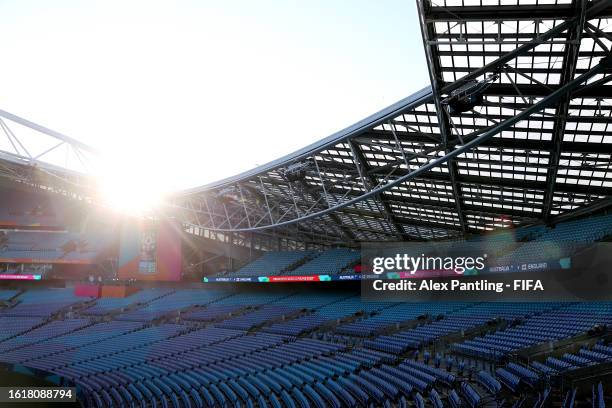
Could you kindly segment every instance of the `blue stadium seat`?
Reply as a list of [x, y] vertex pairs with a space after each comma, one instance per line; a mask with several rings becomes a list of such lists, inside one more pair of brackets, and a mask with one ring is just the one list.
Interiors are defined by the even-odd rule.
[[496, 375], [500, 382], [510, 389], [511, 391], [516, 392], [520, 385], [520, 378], [508, 371], [502, 368], [498, 368], [496, 371]]
[[299, 407], [304, 408], [310, 408], [310, 405], [311, 406], [306, 397], [299, 388], [295, 388], [291, 391], [294, 398], [294, 400], [298, 403]]
[[[513, 394], [516, 408], [526, 401], [537, 401], [536, 406], [550, 399], [551, 389], [541, 388], [540, 384], [556, 384], [555, 376], [580, 367], [594, 367], [612, 360], [612, 347], [604, 344], [581, 348], [577, 352], [545, 357], [544, 362], [533, 361], [528, 366], [514, 361], [512, 354], [522, 348], [546, 344], [586, 334], [593, 326], [612, 323], [612, 302], [568, 303], [557, 302], [519, 303], [426, 302], [409, 304], [386, 302], [363, 302], [354, 294], [330, 290], [325, 295], [277, 290], [259, 293], [237, 293], [215, 290], [199, 299], [199, 289], [161, 291], [146, 303], [133, 304], [134, 310], [148, 309], [140, 315], [117, 314], [113, 309], [101, 319], [71, 311], [70, 315], [26, 317], [0, 315], [0, 360], [50, 372], [75, 382], [86, 395], [86, 403], [91, 406], [193, 408], [270, 406], [304, 408], [315, 407], [432, 405], [441, 408], [444, 404], [439, 391], [448, 392], [448, 405], [474, 407]], [[453, 351], [471, 356], [462, 361], [434, 352], [443, 369], [427, 364], [424, 352], [415, 353], [408, 360], [392, 351], [414, 346], [429, 348], [428, 344], [475, 327], [484, 334], [452, 344]], [[53, 292], [37, 303], [27, 291], [22, 293], [38, 313], [50, 302], [61, 306], [74, 301], [70, 291]], [[510, 360], [492, 373], [475, 369], [473, 362], [482, 358], [494, 360], [503, 357]], [[193, 316], [187, 311], [184, 319], [173, 313], [172, 306], [194, 308]], [[598, 408], [603, 400], [599, 387], [593, 387], [591, 399]], [[172, 317], [171, 322], [165, 320], [149, 321], [158, 312]], [[364, 330], [368, 335], [350, 334], [355, 330]], [[528, 400], [518, 396], [522, 393], [530, 394]], [[388, 341], [391, 348], [378, 347]], [[455, 376], [455, 364], [462, 373]], [[402, 328], [400, 322], [408, 324], [410, 328]], [[380, 329], [391, 331], [381, 335]]]
[[283, 390], [280, 395], [282, 400], [287, 408], [297, 408], [297, 406], [294, 401], [292, 397], [290, 396], [289, 395], [286, 390]]
[[496, 394], [500, 392], [502, 387], [499, 381], [495, 378], [485, 371], [480, 371], [476, 377], [478, 382], [486, 389], [492, 394]]
[[449, 404], [450, 404], [452, 408], [458, 408], [463, 406], [463, 403], [461, 399], [455, 390], [454, 389], [449, 392], [448, 397]]

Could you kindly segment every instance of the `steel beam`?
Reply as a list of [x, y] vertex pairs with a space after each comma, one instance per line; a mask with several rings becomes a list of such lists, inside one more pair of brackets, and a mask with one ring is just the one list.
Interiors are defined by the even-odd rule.
[[[376, 181], [369, 173], [369, 167], [361, 149], [353, 140], [349, 140], [348, 142], [354, 157], [355, 164], [358, 166], [360, 174], [365, 179], [365, 183], [369, 184], [369, 189], [377, 185]], [[382, 195], [377, 197], [383, 214], [386, 220], [397, 232], [398, 239], [403, 240], [410, 236], [404, 232], [403, 228], [394, 215], [392, 210]]]
[[[554, 146], [551, 141], [545, 140], [503, 138], [494, 138], [480, 145], [480, 147], [497, 148], [509, 149], [508, 154], [511, 155], [513, 150], [527, 150], [547, 152], [552, 151]], [[606, 143], [597, 144], [586, 142], [565, 141], [561, 140], [561, 147], [563, 152], [574, 153], [612, 154], [612, 144]], [[358, 143], [369, 144], [370, 138], [374, 138], [391, 142], [395, 139], [388, 132], [378, 131], [371, 131], [354, 140]], [[420, 142], [424, 143], [430, 140], [424, 135], [416, 135], [412, 133], [396, 132], [401, 141], [416, 143]], [[527, 132], [527, 128], [514, 128], [520, 131]]]
[[[493, 21], [500, 20], [504, 21], [513, 20], [532, 20], [536, 19], [557, 20], [564, 20], [575, 16], [575, 9], [569, 4], [530, 4], [528, 5], [501, 5], [487, 6], [483, 5], [473, 6], [436, 6], [428, 8], [425, 15], [425, 19], [426, 23], [441, 22], [482, 21]], [[612, 16], [612, 8], [608, 8], [601, 11], [600, 15], [605, 16]]]
[[[333, 223], [335, 223], [338, 228], [352, 241], [356, 241], [356, 237], [350, 227], [344, 224], [340, 218], [334, 213], [330, 213], [329, 216]], [[302, 180], [301, 183], [306, 192], [312, 196], [315, 201], [320, 202], [322, 198], [319, 193], [306, 183], [306, 182]]]
[[[544, 207], [542, 216], [545, 222], [549, 220], [553, 204], [554, 191], [562, 149], [562, 143], [565, 131], [571, 98], [570, 95], [565, 95], [557, 107], [555, 115], [556, 116], [553, 131], [552, 140], [553, 148], [550, 157], [546, 179], [547, 183], [544, 199]], [[578, 53], [581, 42], [581, 36], [584, 29], [587, 0], [573, 0], [572, 5], [576, 14], [578, 21], [574, 28], [568, 31], [567, 38], [571, 43], [565, 47], [565, 54], [563, 58], [563, 72], [560, 79], [560, 84], [566, 84], [574, 78], [578, 60]]]
[[75, 147], [94, 154], [99, 154], [99, 152], [94, 148], [66, 135], [30, 121], [18, 116], [3, 110], [0, 110], [0, 117], [7, 119], [24, 126], [57, 139]]
[[[467, 81], [477, 79], [487, 73], [494, 72], [505, 64], [519, 56], [525, 54], [539, 45], [547, 42], [567, 30], [572, 28], [580, 20], [579, 16], [575, 16], [559, 24], [522, 45], [478, 69], [470, 71], [458, 81], [444, 86], [441, 91], [442, 94], [448, 94], [459, 87]], [[607, 12], [606, 10], [612, 7], [612, 0], [600, 0], [591, 2], [585, 14], [587, 20], [595, 18], [601, 14]]]
[[[449, 153], [452, 150], [449, 144], [450, 128], [449, 118], [441, 103], [440, 82], [441, 78], [436, 77], [441, 71], [440, 61], [433, 48], [429, 43], [435, 36], [435, 32], [433, 23], [429, 23], [424, 19], [427, 11], [426, 0], [417, 0], [417, 4], [419, 12], [421, 30], [433, 96], [437, 117], [439, 129], [445, 153]], [[446, 164], [450, 176], [456, 208], [457, 215], [464, 235], [467, 231], [466, 223], [462, 208], [461, 197], [461, 188], [457, 180], [459, 173], [455, 160], [449, 159]]]

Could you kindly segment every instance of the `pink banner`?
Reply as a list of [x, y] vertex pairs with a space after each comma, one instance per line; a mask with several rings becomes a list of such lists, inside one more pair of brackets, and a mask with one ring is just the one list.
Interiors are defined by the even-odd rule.
[[39, 280], [41, 279], [41, 275], [26, 274], [0, 274], [0, 280]]
[[96, 298], [100, 297], [100, 290], [101, 290], [99, 285], [81, 284], [75, 286], [74, 291], [75, 296], [82, 297], [96, 297]]
[[270, 282], [309, 282], [320, 281], [320, 280], [318, 275], [307, 275], [303, 276], [270, 276], [268, 277]]

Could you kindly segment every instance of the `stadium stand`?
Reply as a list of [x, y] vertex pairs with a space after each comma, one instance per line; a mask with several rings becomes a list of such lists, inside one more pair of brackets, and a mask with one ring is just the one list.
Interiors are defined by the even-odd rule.
[[[264, 276], [285, 275], [296, 276], [303, 275], [326, 274], [334, 275], [339, 274], [356, 264], [360, 257], [360, 253], [354, 250], [343, 248], [333, 249], [320, 252], [314, 251], [283, 251], [267, 252], [260, 258], [252, 262], [235, 272], [226, 273], [232, 276], [242, 276], [246, 277], [255, 276]], [[353, 273], [352, 268], [349, 273]]]
[[608, 311], [609, 305], [597, 303], [582, 304], [572, 305], [561, 310], [555, 309], [529, 318], [505, 330], [467, 341], [461, 344], [453, 344], [455, 351], [486, 358], [499, 359], [514, 351], [531, 346], [574, 336], [598, 325], [607, 325], [612, 323], [610, 315]]
[[92, 306], [84, 310], [84, 314], [97, 315], [95, 314], [104, 315], [112, 311], [121, 311], [126, 307], [130, 305], [137, 306], [141, 304], [145, 304], [163, 296], [166, 296], [171, 293], [171, 290], [151, 288], [139, 291], [127, 297], [121, 298], [106, 298], [100, 299]]
[[226, 292], [208, 291], [204, 293], [200, 290], [180, 290], [166, 295], [159, 296], [149, 302], [144, 306], [136, 310], [132, 310], [121, 314], [117, 319], [124, 320], [149, 321], [160, 317], [175, 313], [177, 311], [196, 306], [202, 306], [212, 302], [224, 296], [228, 296]]
[[464, 307], [464, 303], [456, 302], [449, 303], [442, 302], [422, 305], [418, 304], [392, 304], [386, 308], [373, 312], [372, 315], [363, 317], [353, 322], [341, 325], [337, 329], [338, 333], [366, 337], [372, 336], [390, 327], [398, 326], [405, 322], [415, 320], [419, 318], [432, 316], [435, 318], [443, 315], [453, 310]]
[[13, 298], [17, 296], [20, 292], [19, 290], [0, 290], [0, 301], [5, 301], [3, 302], [9, 301]]
[[[524, 262], [532, 262], [556, 260], [574, 255], [591, 243], [603, 240], [612, 235], [612, 214], [559, 223], [553, 227], [539, 225], [522, 227], [510, 230], [503, 230], [472, 237], [467, 240], [441, 241], [434, 243], [420, 243], [421, 251], [426, 254], [443, 252], [448, 254], [468, 248], [481, 247], [488, 253], [496, 255], [493, 262], [499, 265], [515, 263], [518, 258]], [[226, 272], [225, 276], [245, 277], [254, 276], [340, 275], [344, 273], [355, 274], [353, 267], [360, 259], [360, 252], [349, 249], [331, 249], [322, 252], [304, 251], [270, 252], [235, 272]]]
[[537, 261], [552, 259], [571, 255], [584, 248], [589, 244], [595, 242], [600, 241], [612, 235], [612, 216], [605, 215], [560, 223], [551, 228], [541, 227], [537, 230], [531, 232], [525, 237], [523, 242], [528, 243], [520, 246], [515, 250], [500, 258], [501, 263], [510, 261], [513, 259], [520, 259], [526, 262]]
[[354, 250], [342, 248], [325, 251], [317, 255], [313, 259], [294, 269], [284, 272], [285, 275], [303, 275], [328, 274], [332, 275], [339, 274], [348, 267], [358, 262], [360, 258], [360, 253]]
[[39, 262], [93, 262], [110, 244], [111, 236], [100, 232], [93, 234], [72, 233], [63, 231], [9, 231], [3, 232], [0, 244], [0, 261], [14, 260], [29, 260]]
[[296, 266], [300, 263], [313, 256], [317, 253], [313, 251], [273, 251], [271, 252], [266, 252], [263, 256], [247, 265], [232, 274], [239, 276], [252, 276], [277, 275]]
[[65, 309], [69, 309], [73, 306], [77, 306], [85, 301], [81, 298], [74, 296], [72, 289], [50, 289], [48, 290], [29, 290], [19, 296], [15, 305], [0, 310], [0, 316], [22, 316], [26, 317], [39, 316], [48, 316], [61, 310]]
[[[165, 407], [270, 406], [284, 407], [423, 406], [427, 404], [475, 407], [504, 400], [517, 402], [524, 397], [535, 404], [551, 397], [547, 379], [580, 369], [597, 369], [612, 360], [612, 346], [603, 341], [526, 364], [507, 359], [510, 353], [545, 342], [551, 344], [571, 336], [584, 335], [594, 326], [610, 322], [612, 303], [480, 303], [462, 302], [406, 303], [364, 302], [352, 292], [236, 292], [219, 289], [188, 289], [158, 290], [145, 289], [119, 303], [130, 311], [117, 314], [116, 299], [96, 299], [101, 304], [93, 315], [90, 308], [57, 314], [53, 308], [42, 314], [38, 309], [24, 310], [20, 317], [2, 317], [3, 334], [0, 340], [0, 361], [51, 372], [76, 382], [88, 407], [156, 406]], [[22, 292], [18, 301], [29, 303], [33, 298], [68, 306], [75, 301], [69, 290], [48, 289]], [[592, 388], [593, 403], [605, 403], [605, 391], [602, 384]], [[486, 360], [506, 358], [505, 365], [494, 368]], [[482, 337], [469, 335], [476, 328], [490, 333]], [[442, 352], [429, 348], [436, 344]], [[447, 338], [448, 348], [441, 346]]]

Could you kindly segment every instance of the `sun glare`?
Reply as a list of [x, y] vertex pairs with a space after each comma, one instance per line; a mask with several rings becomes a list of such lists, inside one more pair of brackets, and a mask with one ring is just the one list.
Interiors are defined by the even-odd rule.
[[157, 181], [154, 172], [146, 171], [146, 166], [135, 166], [131, 167], [115, 163], [115, 164], [105, 166], [105, 170], [98, 175], [99, 180], [100, 192], [103, 203], [115, 210], [126, 214], [135, 215], [144, 215], [156, 209], [162, 204], [164, 196], [166, 192], [161, 183]]

